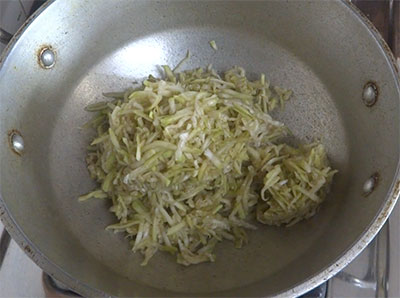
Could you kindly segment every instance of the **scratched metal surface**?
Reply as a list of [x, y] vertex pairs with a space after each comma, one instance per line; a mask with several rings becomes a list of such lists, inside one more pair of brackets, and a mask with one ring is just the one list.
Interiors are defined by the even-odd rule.
[[[96, 80], [102, 80], [101, 75], [100, 76], [97, 74], [102, 74], [102, 67], [105, 69], [107, 69], [107, 61], [104, 61], [104, 64], [100, 63], [98, 67], [92, 72], [92, 73], [96, 74], [91, 76], [90, 74], [85, 77], [85, 80], [82, 80], [82, 82], [80, 86], [78, 87], [82, 88], [83, 91], [88, 91], [87, 86], [91, 86], [90, 85], [91, 80], [94, 80], [96, 83]], [[325, 123], [324, 125], [328, 125], [328, 129], [331, 122], [329, 122], [334, 120], [328, 120], [331, 119], [327, 116], [322, 120], [326, 120], [327, 122], [327, 124]], [[123, 50], [122, 53], [120, 52], [115, 53], [116, 56], [115, 59], [123, 57]], [[276, 80], [282, 80], [282, 76], [281, 78], [278, 71], [276, 74]], [[318, 121], [316, 125], [315, 122], [310, 128], [317, 127], [317, 131], [318, 129]], [[296, 121], [295, 123], [296, 120], [292, 120], [294, 121], [293, 125], [296, 127], [302, 127], [302, 125], [296, 125]], [[293, 108], [294, 109], [301, 109], [301, 106], [296, 106], [296, 103]], [[332, 109], [333, 108], [329, 107], [329, 102], [328, 105], [327, 109], [328, 111], [332, 111]], [[340, 127], [340, 124], [331, 124], [336, 127]], [[307, 127], [308, 122], [305, 123], [301, 123], [299, 124], [303, 124]], [[296, 69], [295, 63], [292, 65], [294, 65], [292, 69]], [[318, 84], [316, 84], [318, 91], [320, 91], [323, 89], [318, 89]], [[282, 118], [288, 117], [289, 116], [282, 115]], [[289, 58], [289, 60], [294, 58], [288, 56], [284, 58], [290, 57]], [[114, 84], [118, 84], [117, 82], [113, 82], [113, 87], [114, 85]], [[305, 129], [304, 127], [304, 130], [310, 131], [310, 129]], [[125, 68], [121, 67], [122, 71], [124, 71], [124, 69]], [[306, 71], [306, 79], [307, 77], [308, 73]], [[299, 135], [302, 135], [300, 129]], [[303, 135], [304, 138], [308, 136], [307, 135]], [[301, 95], [301, 92], [297, 92], [297, 93]], [[123, 84], [123, 82], [118, 82], [121, 84]], [[143, 72], [146, 73], [147, 70]], [[123, 75], [126, 77], [126, 74]], [[68, 111], [68, 106], [67, 109], [66, 111]], [[302, 120], [297, 120], [297, 121], [301, 121]], [[60, 131], [58, 132], [63, 133], [62, 131], [60, 132]], [[57, 161], [57, 157], [53, 157], [56, 158]], [[66, 220], [68, 221], [68, 217]], [[71, 220], [72, 221], [73, 221], [72, 217]], [[83, 231], [82, 234], [83, 235], [84, 235]], [[345, 172], [346, 170], [342, 171]], [[274, 52], [274, 50], [271, 51]], [[70, 111], [73, 112], [73, 110]], [[69, 113], [65, 114], [68, 115], [68, 114]], [[62, 126], [63, 125], [59, 126], [62, 127]], [[316, 132], [319, 133], [319, 131]], [[345, 143], [346, 142], [342, 143], [345, 144]], [[334, 146], [330, 147], [333, 148], [333, 147]], [[339, 136], [340, 138], [340, 133]]]

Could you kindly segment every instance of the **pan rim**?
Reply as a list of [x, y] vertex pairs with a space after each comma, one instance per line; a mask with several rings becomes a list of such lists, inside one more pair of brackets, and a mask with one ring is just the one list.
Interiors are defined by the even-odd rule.
[[[340, 271], [362, 252], [365, 247], [371, 242], [383, 226], [390, 215], [395, 205], [400, 194], [400, 161], [398, 160], [396, 171], [384, 202], [374, 219], [359, 238], [355, 240], [349, 249], [328, 266], [322, 269], [311, 277], [289, 289], [276, 294], [276, 296], [298, 296], [307, 292], [328, 280]], [[29, 257], [41, 268], [50, 275], [66, 284], [73, 290], [86, 296], [108, 296], [110, 295], [85, 283], [75, 278], [58, 265], [54, 263], [39, 250], [29, 239], [17, 224], [14, 218], [8, 209], [0, 193], [0, 218], [7, 230], [14, 240]], [[395, 59], [386, 42], [375, 27], [357, 7], [348, 0], [336, 0], [340, 3], [347, 7], [351, 12], [366, 28], [372, 35], [379, 47], [383, 52], [388, 62], [395, 79], [397, 90], [400, 90], [400, 74]], [[41, 14], [49, 7], [57, 1], [55, 0], [49, 0], [30, 16], [16, 33], [8, 44], [0, 57], [0, 73], [8, 56], [27, 27]], [[225, 291], [209, 293], [208, 295], [223, 295]], [[183, 295], [180, 293], [170, 292], [170, 294]]]

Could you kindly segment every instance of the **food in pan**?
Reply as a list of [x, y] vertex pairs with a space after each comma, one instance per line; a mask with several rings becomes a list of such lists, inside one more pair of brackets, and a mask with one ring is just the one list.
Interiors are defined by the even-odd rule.
[[296, 148], [282, 142], [282, 138], [290, 132], [285, 125], [270, 116], [271, 111], [284, 105], [291, 95], [291, 91], [270, 85], [263, 73], [258, 80], [249, 81], [243, 68], [235, 67], [220, 75], [211, 67], [180, 72], [164, 65], [165, 76], [159, 79], [150, 75], [138, 89], [105, 95], [114, 99], [88, 106], [87, 111], [97, 113], [87, 125], [95, 129], [97, 134], [88, 147], [87, 164], [91, 177], [99, 183], [99, 188], [79, 199], [83, 201], [90, 198], [110, 199], [113, 203], [110, 211], [115, 214], [118, 222], [106, 228], [118, 232], [125, 232], [131, 242], [133, 251], [140, 251], [144, 256], [143, 266], [158, 251], [165, 251], [175, 255], [179, 264], [188, 265], [215, 260], [214, 246], [225, 239], [232, 241], [239, 248], [248, 241], [246, 229], [256, 229], [256, 223], [279, 226], [289, 226], [313, 216], [325, 198], [335, 171], [330, 167], [324, 146], [319, 143], [307, 144]]

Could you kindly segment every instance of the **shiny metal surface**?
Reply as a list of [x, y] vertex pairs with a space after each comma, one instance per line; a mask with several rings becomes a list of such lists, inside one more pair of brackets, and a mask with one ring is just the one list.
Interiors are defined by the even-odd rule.
[[49, 48], [44, 48], [41, 52], [39, 57], [41, 65], [45, 68], [50, 68], [54, 66], [55, 62], [55, 54], [53, 50]]
[[[375, 235], [389, 214], [398, 196], [397, 169], [399, 146], [399, 88], [396, 70], [380, 38], [347, 3], [310, 1], [294, 2], [211, 2], [96, 1], [61, 1], [48, 3], [48, 8], [20, 35], [16, 36], [14, 47], [9, 49], [0, 70], [0, 89], [2, 93], [0, 112], [9, 116], [0, 118], [0, 133], [6, 136], [9, 129], [18, 129], [24, 136], [26, 150], [22, 158], [11, 153], [6, 142], [0, 145], [0, 185], [1, 191], [0, 214], [11, 234], [26, 252], [49, 273], [83, 295], [159, 296], [174, 295], [297, 295], [305, 292], [335, 274], [355, 257]], [[105, 232], [104, 227], [113, 220], [103, 202], [78, 203], [75, 197], [93, 187], [85, 168], [84, 155], [89, 133], [78, 128], [90, 117], [82, 110], [86, 104], [101, 99], [101, 92], [121, 89], [151, 73], [158, 74], [158, 64], [176, 64], [189, 48], [194, 56], [186, 68], [210, 64], [222, 70], [236, 64], [243, 66], [252, 74], [266, 72], [273, 83], [293, 88], [295, 96], [286, 109], [275, 116], [286, 122], [301, 142], [319, 138], [327, 146], [332, 163], [340, 170], [329, 199], [313, 219], [287, 229], [264, 227], [250, 234], [250, 244], [238, 251], [228, 244], [221, 244], [217, 251], [218, 262], [185, 268], [177, 265], [172, 257], [160, 254], [146, 267], [139, 267], [140, 256], [130, 252], [123, 237]], [[50, 43], [59, 54], [57, 64], [50, 70], [41, 69], [36, 61], [37, 50]], [[370, 109], [360, 101], [364, 84], [371, 80], [376, 81], [380, 87], [380, 100]], [[364, 182], [376, 171], [381, 177], [378, 187], [366, 198], [362, 195]], [[212, 38], [217, 41], [219, 49], [216, 53], [207, 44]], [[356, 47], [362, 48], [362, 57], [352, 50]]]
[[374, 105], [378, 99], [378, 94], [379, 96], [378, 89], [378, 88], [375, 83], [371, 82], [368, 82], [364, 87], [363, 93], [362, 96], [364, 102], [366, 106], [370, 106], [369, 107]]
[[363, 187], [363, 192], [364, 196], [369, 196], [375, 189], [378, 185], [379, 183], [380, 177], [379, 173], [374, 173], [364, 182]]
[[22, 154], [24, 150], [24, 141], [22, 137], [18, 132], [14, 131], [9, 134], [10, 145], [12, 150], [18, 154]]

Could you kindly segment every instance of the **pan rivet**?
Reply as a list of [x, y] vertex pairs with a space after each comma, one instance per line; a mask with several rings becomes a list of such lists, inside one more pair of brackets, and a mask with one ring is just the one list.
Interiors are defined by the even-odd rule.
[[10, 136], [9, 136], [12, 149], [14, 152], [20, 155], [23, 153], [24, 149], [24, 141], [22, 137], [18, 132], [14, 131], [12, 132], [11, 132]]
[[366, 83], [363, 89], [362, 97], [365, 105], [368, 107], [369, 107], [373, 106], [376, 102], [378, 98], [378, 94], [379, 94], [377, 85], [373, 82], [370, 82]]
[[367, 196], [371, 193], [373, 192], [373, 191], [376, 187], [378, 183], [379, 179], [379, 174], [377, 173], [375, 173], [369, 177], [365, 182], [363, 186], [363, 192], [365, 196]]
[[42, 50], [40, 54], [40, 61], [44, 68], [50, 68], [54, 65], [55, 61], [55, 56], [54, 52], [50, 49], [48, 48], [46, 48]]

